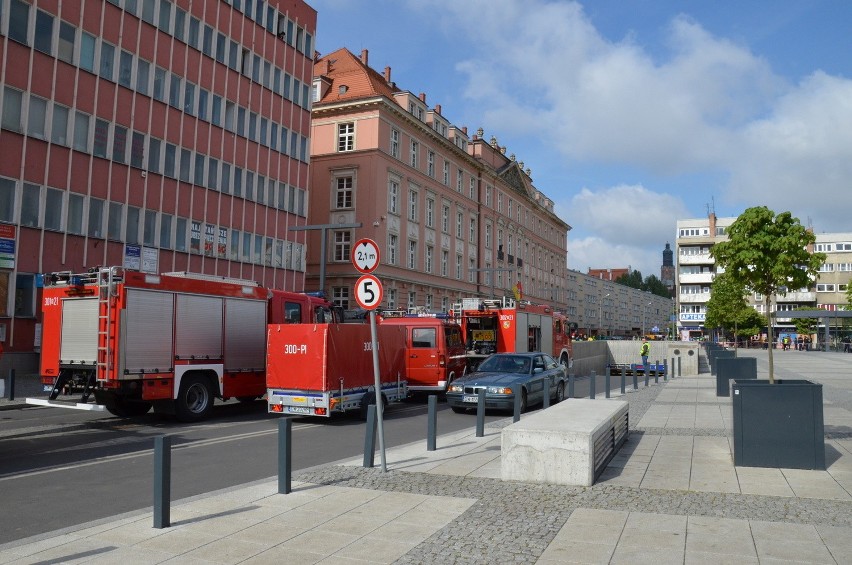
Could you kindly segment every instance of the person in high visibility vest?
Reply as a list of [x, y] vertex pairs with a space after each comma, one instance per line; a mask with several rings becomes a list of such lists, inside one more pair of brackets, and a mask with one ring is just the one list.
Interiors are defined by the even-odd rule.
[[643, 370], [647, 371], [648, 367], [648, 358], [649, 354], [650, 346], [647, 339], [644, 339], [640, 350], [640, 354], [642, 361]]

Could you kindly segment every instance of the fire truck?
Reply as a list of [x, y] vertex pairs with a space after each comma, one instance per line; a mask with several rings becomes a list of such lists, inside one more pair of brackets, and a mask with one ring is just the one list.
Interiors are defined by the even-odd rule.
[[[254, 282], [189, 273], [146, 274], [115, 267], [102, 267], [80, 274], [65, 272], [44, 275], [42, 302], [42, 350], [40, 372], [45, 389], [50, 391], [49, 399], [27, 399], [30, 403], [88, 410], [106, 410], [119, 417], [141, 416], [153, 408], [157, 414], [174, 414], [180, 421], [198, 421], [210, 416], [215, 398], [252, 401], [266, 393], [265, 356], [267, 322], [298, 324], [338, 321], [330, 303], [319, 296], [263, 288]], [[56, 399], [82, 389], [82, 395], [77, 403]]]
[[474, 369], [482, 359], [494, 353], [540, 351], [550, 354], [568, 369], [573, 365], [573, 352], [568, 319], [564, 314], [553, 311], [551, 307], [504, 297], [499, 299], [464, 298], [453, 306], [452, 316], [461, 324], [465, 344], [469, 370]]
[[406, 375], [406, 327], [380, 324], [376, 327], [380, 378], [380, 397], [376, 394], [370, 326], [366, 324], [327, 324], [289, 325], [273, 324], [268, 327], [267, 360], [267, 391], [268, 411], [274, 414], [330, 417], [334, 414], [354, 410], [359, 410], [362, 418], [366, 418], [367, 407], [381, 397], [383, 405], [406, 398], [408, 394]]

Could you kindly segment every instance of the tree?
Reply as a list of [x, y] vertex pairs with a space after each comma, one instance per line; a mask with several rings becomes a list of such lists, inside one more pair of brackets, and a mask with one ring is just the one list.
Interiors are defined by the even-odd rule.
[[[818, 320], [815, 318], [793, 318], [793, 322], [796, 328], [797, 334], [811, 335], [815, 332], [818, 326]], [[812, 310], [812, 308], [801, 307], [795, 310]]]
[[632, 288], [643, 290], [643, 285], [642, 276], [641, 272], [637, 270], [633, 270], [617, 278], [614, 282]]
[[[728, 240], [714, 245], [711, 250], [711, 255], [730, 278], [749, 292], [759, 293], [763, 296], [766, 312], [771, 313], [771, 298], [780, 291], [810, 287], [813, 283], [819, 268], [825, 260], [825, 253], [809, 253], [808, 248], [817, 237], [788, 212], [777, 213], [764, 206], [747, 208], [727, 230]], [[768, 354], [769, 370], [769, 381], [774, 384], [773, 339], [773, 327], [770, 316], [768, 327], [769, 350]]]
[[633, 270], [615, 279], [615, 283], [652, 293], [659, 296], [667, 297], [671, 296], [669, 290], [659, 278], [652, 274], [644, 279], [642, 277], [641, 271]]
[[711, 295], [707, 305], [705, 327], [711, 328], [720, 327], [733, 331], [735, 344], [739, 335], [753, 335], [759, 332], [763, 322], [763, 317], [750, 306], [745, 298], [746, 292], [744, 286], [733, 279], [724, 271], [716, 276], [711, 287]]

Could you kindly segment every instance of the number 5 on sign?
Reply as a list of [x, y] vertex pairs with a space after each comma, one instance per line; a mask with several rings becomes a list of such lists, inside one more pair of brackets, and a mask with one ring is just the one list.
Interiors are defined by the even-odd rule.
[[383, 299], [383, 288], [381, 283], [377, 277], [368, 274], [362, 276], [356, 281], [355, 288], [355, 300], [360, 307], [366, 310], [372, 310], [377, 308], [381, 303]]

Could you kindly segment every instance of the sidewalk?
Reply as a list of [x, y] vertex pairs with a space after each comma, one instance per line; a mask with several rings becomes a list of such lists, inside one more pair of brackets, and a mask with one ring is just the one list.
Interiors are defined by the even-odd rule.
[[[362, 468], [360, 458], [295, 473], [292, 494], [278, 496], [276, 478], [172, 503], [170, 528], [154, 529], [151, 511], [139, 512], [0, 546], [0, 563], [377, 563], [654, 563], [852, 563], [852, 355], [796, 351], [775, 353], [776, 377], [807, 378], [823, 384], [827, 471], [733, 467], [730, 399], [715, 397], [715, 377], [703, 374], [649, 386], [621, 397], [630, 402], [631, 437], [593, 487], [566, 487], [500, 481], [500, 430], [511, 418], [487, 427], [485, 437], [475, 438], [473, 415], [470, 431], [438, 437], [438, 451], [427, 453], [424, 441], [387, 451], [388, 472]], [[740, 355], [757, 357], [759, 375], [766, 375], [766, 352], [746, 349]]]

